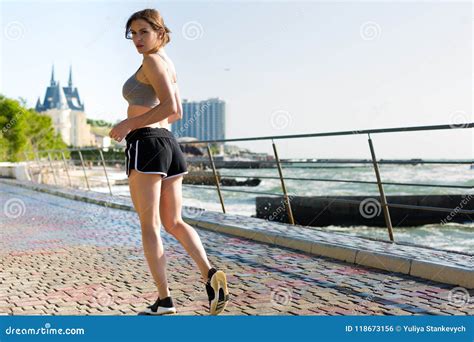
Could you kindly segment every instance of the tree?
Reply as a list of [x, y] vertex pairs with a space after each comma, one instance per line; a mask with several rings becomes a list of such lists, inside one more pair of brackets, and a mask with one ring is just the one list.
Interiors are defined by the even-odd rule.
[[25, 159], [24, 152], [31, 152], [36, 150], [55, 149], [61, 149], [67, 147], [60, 135], [55, 133], [52, 123], [52, 119], [48, 116], [40, 114], [33, 110], [25, 108], [25, 101], [21, 98], [21, 103], [16, 100], [10, 99], [0, 94], [0, 161], [8, 161], [15, 162]]
[[103, 120], [101, 120], [87, 119], [87, 124], [92, 125], [90, 126], [103, 127], [113, 127], [113, 124], [105, 121]]

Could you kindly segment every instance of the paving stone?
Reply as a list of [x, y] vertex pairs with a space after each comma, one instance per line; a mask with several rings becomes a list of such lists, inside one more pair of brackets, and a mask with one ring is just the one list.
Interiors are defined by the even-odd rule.
[[[143, 256], [139, 219], [133, 211], [102, 207], [91, 203], [81, 202], [13, 186], [0, 184], [0, 208], [13, 197], [24, 209], [17, 218], [2, 217], [0, 223], [0, 314], [19, 315], [35, 312], [54, 315], [134, 315], [156, 300], [157, 292]], [[455, 290], [453, 286], [410, 276], [316, 256], [285, 248], [257, 242], [197, 228], [211, 263], [224, 270], [228, 276], [231, 299], [224, 315], [400, 315], [426, 314], [447, 315], [474, 315], [473, 290], [466, 290], [469, 297], [465, 303], [449, 302], [449, 292]], [[162, 236], [168, 261], [169, 284], [179, 315], [207, 315], [207, 298], [199, 273], [192, 259], [170, 234], [163, 232]]]

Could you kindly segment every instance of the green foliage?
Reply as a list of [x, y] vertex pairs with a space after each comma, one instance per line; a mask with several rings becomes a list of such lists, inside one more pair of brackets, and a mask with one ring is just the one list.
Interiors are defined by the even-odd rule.
[[220, 150], [220, 144], [218, 143], [211, 143], [210, 146], [211, 153], [214, 155], [219, 154]]
[[26, 103], [24, 99], [20, 99], [20, 102], [0, 95], [0, 161], [9, 161], [13, 162], [25, 160], [25, 153], [28, 153], [29, 158], [33, 158], [32, 151], [38, 150], [67, 148], [60, 135], [54, 131], [52, 120], [49, 116], [40, 114], [31, 109], [24, 108]]
[[[102, 150], [104, 159], [107, 165], [111, 163], [123, 163], [125, 159], [124, 148], [109, 148], [106, 150]], [[84, 161], [91, 161], [98, 165], [102, 165], [101, 162], [100, 152], [96, 149], [92, 150], [84, 150], [81, 152]], [[80, 162], [80, 157], [77, 151], [73, 151], [70, 155], [71, 159], [75, 160]]]
[[101, 120], [87, 119], [87, 123], [91, 125], [91, 126], [100, 127], [113, 127], [113, 124], [105, 121], [103, 120]]

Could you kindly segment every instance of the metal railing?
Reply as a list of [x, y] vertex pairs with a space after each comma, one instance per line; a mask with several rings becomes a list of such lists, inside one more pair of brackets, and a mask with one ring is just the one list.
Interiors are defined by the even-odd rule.
[[[387, 203], [384, 185], [397, 185], [423, 187], [454, 188], [459, 189], [471, 189], [474, 187], [451, 184], [430, 184], [391, 182], [383, 182], [379, 168], [379, 164], [397, 164], [397, 161], [377, 161], [374, 145], [371, 135], [399, 132], [411, 132], [458, 129], [469, 129], [474, 127], [474, 123], [463, 123], [465, 124], [405, 127], [351, 131], [342, 131], [305, 134], [255, 137], [179, 142], [183, 145], [190, 144], [206, 145], [209, 163], [212, 170], [215, 186], [223, 213], [226, 213], [223, 191], [276, 196], [284, 195], [284, 203], [290, 223], [295, 224], [290, 200], [285, 182], [287, 180], [297, 180], [321, 182], [337, 182], [367, 184], [377, 184], [379, 196], [390, 241], [395, 241], [389, 207], [398, 208], [446, 212], [452, 212], [454, 208], [447, 208]], [[334, 160], [321, 162], [326, 163], [341, 163], [345, 164], [352, 163], [372, 164], [375, 175], [375, 181], [367, 181], [343, 179], [305, 178], [284, 177], [282, 164], [313, 164], [318, 162], [310, 161], [290, 161], [280, 160], [275, 140], [330, 137], [339, 136], [348, 136], [351, 135], [368, 135], [368, 145], [371, 156], [371, 161], [344, 160], [340, 161]], [[280, 179], [282, 194], [260, 191], [252, 191], [221, 188], [220, 184], [222, 175], [218, 175], [210, 144], [235, 142], [271, 140], [274, 157], [274, 161], [262, 161], [266, 163], [275, 164], [278, 171], [278, 177], [251, 175], [223, 175], [227, 177], [255, 177], [269, 179]], [[66, 150], [69, 154], [74, 152], [78, 153], [87, 189], [91, 189], [82, 152], [87, 151], [97, 151], [100, 158], [98, 163], [102, 165], [110, 195], [112, 195], [112, 187], [108, 176], [105, 159], [101, 148], [67, 148], [69, 149], [36, 151], [25, 153], [26, 160], [41, 164], [39, 154], [47, 155], [49, 166], [52, 172], [54, 183], [58, 183], [52, 155], [60, 153], [67, 176], [69, 185], [72, 186], [71, 178], [69, 174], [68, 164], [65, 154]], [[448, 161], [444, 160], [434, 161], [425, 161], [416, 159], [408, 162], [419, 164], [474, 164], [474, 161]], [[347, 199], [334, 199], [332, 201], [358, 204], [359, 201]], [[456, 213], [474, 214], [473, 210], [458, 209]], [[185, 186], [207, 189], [215, 188], [203, 185], [189, 185]], [[36, 156], [32, 160], [30, 155]]]

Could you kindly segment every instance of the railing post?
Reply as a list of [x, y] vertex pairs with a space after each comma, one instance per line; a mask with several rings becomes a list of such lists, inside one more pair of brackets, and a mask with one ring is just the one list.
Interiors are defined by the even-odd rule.
[[72, 183], [68, 169], [66, 159], [63, 151], [61, 151], [62, 158], [65, 168], [66, 173], [68, 178], [69, 186], [72, 187]]
[[85, 167], [83, 158], [82, 154], [80, 150], [78, 150], [78, 151], [80, 158], [83, 171], [85, 178], [85, 182], [86, 180], [87, 187], [89, 191], [91, 190], [90, 187], [87, 176]]
[[24, 151], [25, 160], [27, 172], [31, 182], [32, 180], [33, 182], [33, 178], [32, 173], [30, 169], [29, 163], [29, 159], [28, 155], [26, 151]]
[[58, 185], [56, 175], [54, 168], [52, 164], [52, 161], [50, 152], [48, 152], [48, 158], [49, 162], [53, 175], [53, 177], [55, 185]]
[[207, 149], [209, 157], [213, 172], [217, 189], [223, 213], [226, 213], [225, 208], [224, 202], [220, 187], [220, 183], [216, 170], [212, 154], [209, 144], [207, 144]]
[[378, 166], [372, 141], [368, 133], [368, 141], [371, 153], [374, 169], [376, 177], [381, 200], [381, 203], [386, 223], [388, 230], [389, 237], [391, 242], [394, 242], [394, 239], [392, 225], [389, 210], [386, 199], [380, 175]]
[[[38, 180], [38, 184], [41, 184], [42, 182], [43, 165], [42, 164], [40, 160], [39, 153], [37, 150], [34, 153], [35, 158], [37, 162], [39, 169]], [[41, 177], [41, 181], [40, 183], [40, 179]]]
[[278, 155], [276, 146], [272, 138], [272, 145], [276, 162], [278, 170], [282, 188], [283, 191], [285, 204], [290, 223], [293, 225], [295, 224], [291, 206], [289, 198], [287, 192], [281, 167]]
[[105, 161], [102, 150], [101, 148], [98, 148], [100, 155], [104, 171], [108, 186], [110, 194], [111, 195], [113, 195], [110, 183], [107, 172], [105, 164]]

